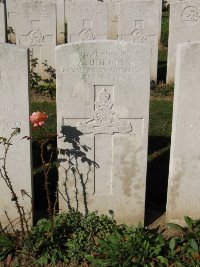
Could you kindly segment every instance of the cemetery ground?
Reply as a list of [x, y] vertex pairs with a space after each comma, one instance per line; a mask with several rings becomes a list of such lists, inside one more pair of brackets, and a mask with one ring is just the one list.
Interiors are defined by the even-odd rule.
[[[199, 266], [200, 260], [199, 248], [200, 226], [200, 221], [185, 217], [187, 227], [183, 227], [173, 224], [166, 224], [164, 217], [166, 199], [171, 129], [173, 97], [173, 86], [160, 85], [151, 92], [150, 113], [147, 180], [145, 226], [140, 225], [136, 226], [117, 225], [112, 219], [97, 213], [90, 213], [85, 216], [75, 210], [55, 216], [53, 228], [50, 220], [43, 218], [48, 217], [46, 196], [45, 196], [43, 172], [40, 159], [40, 148], [37, 141], [33, 141], [34, 183], [34, 197], [35, 221], [41, 218], [25, 237], [21, 237], [19, 232], [12, 234], [0, 234], [0, 266], [24, 267], [29, 266], [69, 267], [83, 266], [87, 267], [94, 266], [106, 266], [110, 267], [135, 266]], [[50, 97], [39, 94], [34, 94], [31, 106], [31, 111], [41, 110], [48, 114], [49, 118], [44, 127], [33, 131], [33, 139], [37, 140], [47, 138], [46, 149], [50, 143], [54, 148], [56, 144], [56, 111], [55, 98]], [[53, 167], [49, 176], [49, 181], [52, 186], [51, 193], [55, 191], [55, 185], [57, 181], [57, 169]]]
[[[161, 266], [178, 267], [200, 266], [200, 221], [185, 217], [186, 228], [173, 224], [167, 224], [165, 220], [165, 211], [167, 190], [171, 129], [173, 100], [173, 85], [160, 84], [151, 91], [149, 131], [147, 179], [146, 188], [145, 226], [140, 225], [136, 226], [118, 225], [112, 219], [94, 212], [84, 215], [74, 210], [67, 213], [62, 213], [50, 219], [47, 210], [48, 206], [44, 184], [44, 170], [41, 160], [41, 142], [44, 143], [45, 162], [48, 163], [52, 150], [53, 152], [52, 162], [56, 161], [56, 108], [54, 92], [54, 87], [45, 86], [38, 92], [32, 92], [31, 113], [38, 110], [44, 112], [49, 116], [44, 128], [33, 130], [32, 138], [34, 178], [34, 222], [35, 226], [24, 235], [19, 231], [9, 232], [0, 230], [0, 266], [23, 267], [55, 266], [60, 267], [68, 266], [73, 267], [80, 266], [89, 267], [93, 266], [122, 267], [136, 266], [141, 267]], [[166, 73], [166, 67], [168, 19], [168, 13], [163, 18], [163, 24], [158, 69], [159, 67], [158, 79], [163, 81]], [[57, 180], [57, 171], [56, 164], [52, 164], [49, 174], [49, 187], [51, 195], [51, 200], [54, 204], [56, 200], [55, 196]]]

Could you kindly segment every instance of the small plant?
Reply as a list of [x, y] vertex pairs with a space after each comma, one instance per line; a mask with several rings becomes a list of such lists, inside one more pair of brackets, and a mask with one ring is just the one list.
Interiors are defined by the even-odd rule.
[[35, 71], [36, 66], [37, 68], [38, 62], [38, 58], [31, 58], [30, 61], [30, 85], [32, 89], [37, 89], [39, 87], [40, 83], [42, 80], [41, 76], [36, 72], [38, 71]]
[[162, 10], [163, 12], [168, 11], [169, 11], [170, 5], [169, 5], [167, 0], [162, 0]]
[[[54, 225], [54, 209], [52, 206], [50, 193], [49, 186], [49, 173], [51, 169], [53, 164], [52, 159], [54, 151], [52, 150], [52, 146], [50, 145], [48, 145], [49, 140], [49, 136], [45, 136], [42, 138], [37, 139], [34, 141], [37, 141], [40, 145], [40, 158], [41, 156], [43, 175], [44, 173], [45, 185], [44, 183], [45, 188], [48, 206], [48, 212], [51, 223], [51, 228], [53, 231]], [[30, 120], [32, 124], [35, 129], [43, 127], [48, 118], [48, 117], [45, 112], [36, 111], [38, 112], [33, 112], [30, 117]], [[47, 144], [47, 150], [50, 151], [51, 151], [49, 160], [47, 161], [45, 156], [44, 149]]]
[[41, 64], [43, 64], [45, 68], [45, 72], [47, 73], [49, 77], [45, 79], [43, 79], [43, 84], [42, 86], [44, 91], [48, 92], [48, 93], [51, 97], [55, 97], [56, 93], [56, 84], [55, 86], [56, 78], [56, 71], [53, 67], [48, 65], [46, 59], [44, 63]]
[[165, 246], [165, 242], [164, 238], [160, 235], [155, 233], [140, 226], [135, 228], [122, 225], [115, 229], [113, 233], [106, 238], [98, 240], [99, 246], [96, 255], [88, 255], [87, 259], [92, 262], [92, 266], [124, 267], [135, 266], [140, 267], [159, 266], [154, 264], [160, 262], [159, 257], [164, 250]]
[[30, 81], [31, 89], [35, 90], [38, 93], [43, 94], [41, 93], [46, 93], [50, 95], [51, 97], [55, 97], [56, 93], [56, 84], [55, 86], [56, 73], [55, 69], [53, 67], [49, 66], [46, 60], [41, 64], [43, 64], [45, 69], [43, 70], [47, 73], [48, 77], [48, 78], [43, 79], [41, 75], [39, 75], [37, 70], [38, 60], [37, 58], [31, 58], [30, 61], [31, 68], [30, 73]]
[[159, 83], [155, 89], [156, 90], [153, 90], [151, 95], [154, 97], [162, 98], [165, 97], [169, 97], [167, 98], [172, 99], [174, 94], [174, 84], [171, 84]]

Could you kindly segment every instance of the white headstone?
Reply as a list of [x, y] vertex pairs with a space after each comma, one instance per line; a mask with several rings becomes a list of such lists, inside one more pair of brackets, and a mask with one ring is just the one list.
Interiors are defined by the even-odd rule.
[[84, 2], [78, 2], [68, 3], [67, 12], [68, 12], [67, 17], [68, 18], [67, 25], [68, 43], [80, 41], [95, 40], [102, 40], [107, 38], [107, 4], [100, 2], [95, 2], [88, 1]]
[[[108, 11], [107, 12], [108, 14], [106, 19], [108, 24], [107, 34], [107, 38], [113, 40], [117, 40], [118, 38], [118, 32], [120, 8], [120, 3], [127, 2], [138, 1], [142, 1], [140, 0], [106, 0], [102, 1], [96, 0], [90, 1], [92, 3], [102, 3], [107, 4]], [[67, 15], [69, 11], [67, 11], [68, 7], [68, 3], [81, 2], [82, 4], [87, 2], [90, 0], [65, 0], [65, 20], [66, 24], [68, 21]], [[161, 30], [161, 26], [162, 6], [162, 0], [154, 0], [154, 2], [158, 5], [159, 11], [160, 12], [159, 15], [160, 21], [159, 26], [160, 24], [159, 33], [159, 37], [160, 39]], [[151, 1], [152, 3], [152, 0], [148, 0], [146, 1]], [[98, 7], [97, 5], [96, 9]], [[70, 15], [73, 16], [73, 14]]]
[[[43, 4], [52, 4], [50, 3], [56, 4], [56, 9], [57, 29], [57, 43], [59, 44], [63, 44], [65, 41], [65, 34], [64, 15], [64, 9], [65, 11], [64, 4], [64, 0], [40, 0]], [[23, 3], [24, 2], [35, 2], [40, 1], [38, 0], [7, 0], [7, 17], [8, 27], [12, 27], [14, 34], [10, 33], [10, 38], [12, 42], [16, 42], [16, 35], [15, 37], [16, 31], [16, 27], [18, 16], [17, 18], [16, 13], [18, 6], [20, 7]]]
[[[32, 208], [31, 203], [31, 199], [27, 196], [22, 197], [21, 190], [25, 190], [30, 196], [32, 195], [31, 180], [31, 150], [30, 141], [21, 138], [25, 136], [30, 136], [29, 113], [29, 86], [28, 63], [29, 59], [28, 50], [15, 45], [5, 44], [0, 44], [0, 124], [0, 136], [3, 137], [8, 138], [14, 130], [13, 128], [19, 127], [21, 129], [21, 133], [12, 138], [12, 143], [13, 145], [9, 147], [7, 158], [7, 172], [18, 198], [20, 205], [24, 207], [28, 217], [29, 215], [30, 217]], [[17, 219], [18, 215], [16, 211], [15, 203], [11, 201], [12, 196], [1, 176], [0, 177], [0, 186], [1, 190], [0, 197], [0, 221], [3, 226], [5, 226], [9, 224], [5, 214], [6, 210], [11, 221], [13, 221], [13, 225], [19, 223]], [[2, 158], [4, 153], [3, 145], [0, 145], [0, 158]], [[2, 168], [3, 162], [1, 159], [0, 164], [0, 168]]]
[[6, 42], [6, 24], [5, 9], [5, 4], [3, 0], [0, 0], [0, 44], [1, 42], [4, 43]]
[[168, 54], [167, 77], [167, 82], [169, 83], [174, 82], [175, 76], [176, 54], [177, 44], [184, 42], [191, 41], [200, 41], [200, 2], [197, 0], [174, 0], [170, 2], [170, 14], [169, 31]]
[[61, 162], [59, 170], [60, 209], [64, 210], [78, 207], [80, 211], [95, 210], [112, 216], [119, 222], [124, 222], [130, 224], [144, 220], [147, 149], [149, 102], [150, 64], [150, 52], [147, 46], [121, 41], [90, 41], [60, 46], [56, 47], [57, 77], [57, 120], [59, 157]]
[[125, 2], [120, 4], [119, 30], [119, 39], [129, 41], [136, 43], [147, 43], [151, 48], [151, 80], [157, 81], [157, 72], [158, 50], [159, 35], [160, 19], [160, 12], [157, 4], [153, 1], [134, 1], [130, 2]]
[[200, 118], [200, 110], [199, 106], [200, 100], [200, 92], [199, 88], [200, 82], [200, 42], [193, 42], [189, 43], [184, 43], [178, 46], [176, 57], [176, 71], [174, 103], [171, 148], [170, 163], [168, 189], [167, 214], [167, 221], [183, 224], [184, 216], [187, 216], [198, 219], [199, 218], [200, 202], [200, 193], [199, 195], [200, 181], [199, 177], [200, 169]]
[[55, 57], [56, 35], [56, 8], [55, 4], [50, 4], [44, 5], [42, 1], [36, 2], [23, 2], [18, 8], [17, 13], [16, 38], [16, 42], [18, 45], [22, 45], [30, 48], [31, 53], [33, 58], [38, 58], [39, 68], [39, 74], [44, 75], [43, 71], [43, 67], [42, 63], [46, 60], [48, 65], [55, 67]]
[[[111, 39], [117, 39], [119, 34], [118, 30], [120, 27], [120, 6], [122, 3], [129, 2], [129, 3], [134, 2], [144, 2], [144, 0], [116, 0], [110, 1], [112, 0], [107, 0], [108, 2], [109, 12], [109, 16], [110, 16], [108, 20], [110, 24], [109, 25], [108, 38]], [[156, 31], [158, 30], [158, 39], [160, 39], [161, 33], [161, 27], [162, 9], [162, 0], [145, 0], [157, 6], [159, 14], [159, 26], [157, 26], [157, 23], [158, 17], [153, 17], [150, 12], [147, 16], [153, 20], [151, 21], [155, 20], [156, 27], [160, 27]]]

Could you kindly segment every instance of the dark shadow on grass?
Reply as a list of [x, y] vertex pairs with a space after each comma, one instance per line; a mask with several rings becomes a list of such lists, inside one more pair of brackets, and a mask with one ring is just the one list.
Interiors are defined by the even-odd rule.
[[167, 67], [167, 61], [158, 61], [158, 65], [157, 78], [158, 83], [161, 82], [162, 82], [166, 83]]
[[145, 225], [148, 225], [152, 223], [164, 213], [166, 209], [167, 191], [168, 181], [169, 163], [170, 149], [169, 147], [170, 143], [170, 138], [166, 137], [154, 136], [156, 137], [149, 136], [149, 154], [153, 158], [149, 160], [147, 168], [146, 192], [145, 211]]
[[157, 151], [165, 148], [169, 146], [171, 141], [171, 138], [170, 137], [158, 136], [149, 136], [148, 141], [148, 155], [152, 155], [153, 153]]
[[[33, 177], [33, 222], [35, 225], [37, 221], [42, 218], [47, 218], [49, 217], [48, 212], [47, 210], [48, 206], [45, 188], [44, 185], [44, 177], [42, 168], [40, 169], [42, 165], [40, 153], [41, 153], [40, 149], [40, 145], [39, 143], [34, 141], [32, 144], [33, 156], [33, 170], [37, 170]], [[49, 173], [49, 186], [52, 206], [53, 208], [55, 204], [57, 199], [56, 192], [57, 191], [58, 175], [57, 169], [54, 165], [54, 167], [52, 167]], [[47, 149], [47, 145], [52, 145], [52, 146], [56, 152], [57, 143], [56, 137], [53, 137], [45, 146], [44, 151], [45, 161], [48, 162], [50, 156], [50, 152]], [[57, 156], [55, 152], [52, 159], [54, 162], [57, 158]], [[55, 208], [56, 208], [57, 211], [57, 205]]]

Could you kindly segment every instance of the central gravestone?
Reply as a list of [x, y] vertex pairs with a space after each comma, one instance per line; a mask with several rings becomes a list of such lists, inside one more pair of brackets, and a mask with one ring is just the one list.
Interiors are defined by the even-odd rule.
[[147, 140], [148, 134], [149, 97], [150, 71], [150, 51], [146, 46], [133, 44], [129, 42], [119, 41], [92, 41], [65, 45], [56, 48], [57, 74], [57, 103], [58, 143], [60, 164], [59, 173], [60, 209], [64, 210], [74, 208], [83, 212], [97, 210], [101, 213], [113, 216], [119, 222], [124, 222], [130, 224], [144, 220], [145, 191], [146, 179]]
[[[20, 205], [24, 208], [27, 218], [31, 217], [31, 209], [32, 211], [31, 199], [26, 195], [22, 196], [21, 193], [26, 191], [29, 196], [32, 196], [31, 166], [31, 151], [30, 140], [23, 139], [24, 136], [30, 136], [29, 113], [29, 71], [28, 64], [29, 60], [28, 49], [22, 48], [15, 45], [5, 44], [0, 44], [0, 125], [0, 136], [2, 137], [9, 138], [14, 129], [12, 129], [17, 127], [21, 129], [21, 133], [13, 137], [12, 142], [12, 146], [9, 147], [7, 158], [7, 172], [16, 193], [19, 198], [18, 200]], [[5, 212], [7, 212], [10, 219], [13, 223], [13, 226], [19, 224], [18, 215], [16, 211], [15, 203], [11, 200], [12, 196], [1, 176], [0, 177], [0, 221], [3, 227], [9, 224], [8, 220], [6, 217]], [[0, 167], [2, 171], [3, 162], [2, 159], [4, 151], [3, 146], [0, 144]]]

